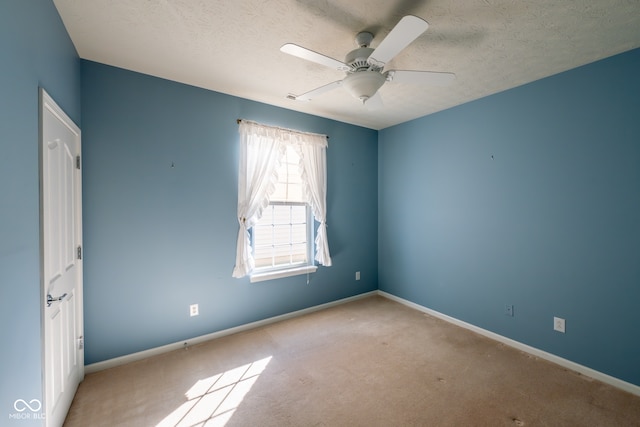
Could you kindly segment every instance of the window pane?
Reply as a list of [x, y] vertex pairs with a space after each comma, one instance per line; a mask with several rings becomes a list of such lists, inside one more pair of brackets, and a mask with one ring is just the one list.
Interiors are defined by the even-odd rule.
[[267, 258], [263, 259], [256, 259], [254, 264], [255, 268], [266, 268], [274, 266], [272, 262], [272, 258]]
[[286, 264], [290, 263], [290, 245], [287, 245], [281, 246], [275, 246], [273, 249], [276, 266], [278, 264]]
[[289, 146], [287, 147], [285, 157], [281, 161], [278, 171], [278, 182], [275, 193], [271, 197], [271, 201], [292, 202], [303, 202], [302, 196], [303, 196], [301, 184], [302, 182], [299, 163], [300, 159], [294, 148]]
[[261, 257], [259, 258], [267, 257], [271, 257], [272, 253], [272, 245], [266, 245], [258, 246], [256, 245], [253, 249], [254, 258]]
[[259, 228], [254, 227], [253, 234], [254, 247], [267, 246], [271, 246], [272, 242], [272, 235], [273, 235], [271, 226], [267, 227], [263, 227]]
[[307, 260], [307, 251], [306, 244], [298, 244], [296, 245], [292, 245], [291, 249], [292, 253], [292, 262], [306, 262]]
[[306, 224], [301, 224], [297, 225], [291, 225], [291, 243], [306, 243], [307, 239], [307, 229]]
[[276, 185], [276, 187], [275, 191], [271, 196], [270, 200], [277, 201], [286, 201], [287, 199], [287, 186], [285, 185]]
[[285, 225], [281, 226], [274, 226], [273, 239], [273, 244], [278, 245], [289, 244], [291, 237], [291, 229], [289, 225]]
[[288, 189], [287, 199], [290, 200], [300, 201], [303, 200], [303, 191], [302, 184], [298, 184], [290, 183], [289, 182]]
[[270, 205], [263, 210], [262, 215], [258, 223], [259, 224], [269, 224], [272, 222], [272, 218], [273, 212], [272, 214], [273, 207]]
[[273, 221], [274, 224], [290, 224], [291, 218], [291, 206], [287, 205], [273, 205], [274, 216]]
[[254, 256], [255, 266], [259, 268], [260, 267], [267, 267], [272, 265], [272, 249], [269, 245], [269, 247], [258, 247], [254, 249]]
[[307, 215], [306, 206], [302, 205], [298, 205], [296, 206], [292, 206], [291, 217], [291, 223], [294, 224], [306, 224], [307, 219]]
[[279, 256], [289, 254], [291, 245], [288, 243], [284, 244], [276, 245], [273, 246], [273, 251], [275, 255]]

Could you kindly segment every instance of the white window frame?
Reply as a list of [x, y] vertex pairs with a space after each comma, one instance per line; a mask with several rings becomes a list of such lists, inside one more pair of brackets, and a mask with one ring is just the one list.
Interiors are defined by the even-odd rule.
[[[298, 202], [285, 202], [278, 201], [269, 203], [269, 207], [273, 205], [283, 205], [288, 206], [293, 205], [305, 207], [305, 213], [307, 234], [306, 253], [306, 262], [282, 264], [273, 266], [261, 267], [256, 267], [250, 275], [250, 282], [257, 282], [287, 277], [312, 273], [317, 270], [317, 266], [314, 264], [313, 255], [315, 251], [314, 243], [315, 237], [315, 221], [310, 207], [308, 203]], [[253, 228], [251, 230], [251, 247], [255, 248]]]

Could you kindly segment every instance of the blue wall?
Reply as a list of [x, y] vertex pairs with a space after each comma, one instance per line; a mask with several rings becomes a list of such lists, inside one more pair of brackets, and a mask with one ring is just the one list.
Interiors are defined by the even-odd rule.
[[[84, 259], [86, 360], [89, 364], [290, 312], [377, 289], [377, 131], [315, 117], [87, 61], [82, 61]], [[232, 279], [237, 235], [237, 196], [238, 134], [237, 117], [329, 136], [328, 162], [328, 236], [334, 266], [320, 268], [309, 280], [304, 276], [251, 284], [248, 279]], [[200, 305], [200, 316], [189, 318], [188, 306], [194, 302]], [[356, 270], [362, 271], [362, 281], [355, 281]]]
[[[467, 104], [383, 130], [379, 134], [379, 289], [635, 384], [640, 386], [640, 309], [640, 91], [640, 50], [635, 50]], [[566, 318], [566, 335], [552, 331], [553, 316]], [[515, 305], [515, 317], [504, 316], [505, 303]]]
[[8, 417], [16, 412], [13, 406], [16, 399], [42, 399], [41, 340], [41, 309], [39, 223], [39, 169], [38, 118], [39, 114], [38, 87], [43, 87], [77, 124], [80, 120], [80, 61], [51, 0], [38, 0], [20, 1], [0, 1], [0, 127], [2, 134], [0, 145], [0, 298], [3, 303], [0, 311], [2, 354], [0, 368], [0, 424], [41, 425], [33, 420], [16, 420]]

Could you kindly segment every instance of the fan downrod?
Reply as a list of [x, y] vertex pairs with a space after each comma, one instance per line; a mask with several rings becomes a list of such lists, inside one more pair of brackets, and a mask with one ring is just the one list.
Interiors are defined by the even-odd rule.
[[368, 32], [361, 32], [356, 35], [355, 40], [357, 46], [362, 48], [363, 47], [369, 47], [374, 37], [372, 33]]

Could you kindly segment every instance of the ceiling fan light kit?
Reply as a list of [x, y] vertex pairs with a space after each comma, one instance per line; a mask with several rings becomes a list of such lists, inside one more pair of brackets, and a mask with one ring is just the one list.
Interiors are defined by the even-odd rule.
[[[455, 74], [449, 73], [422, 71], [384, 70], [385, 65], [428, 28], [428, 23], [422, 19], [412, 15], [408, 15], [401, 19], [375, 50], [369, 46], [374, 36], [369, 32], [361, 32], [357, 34], [355, 40], [358, 47], [347, 54], [344, 63], [335, 59], [294, 44], [289, 43], [282, 46], [281, 51], [285, 53], [341, 71], [347, 72], [345, 78], [320, 87], [300, 95], [289, 94], [287, 98], [300, 101], [308, 101], [339, 86], [344, 86], [349, 93], [364, 104], [373, 97], [384, 83], [395, 81], [403, 83], [422, 84], [445, 84], [455, 79]], [[379, 93], [376, 97], [378, 103], [381, 102]]]
[[381, 86], [386, 82], [386, 76], [377, 71], [363, 71], [355, 73], [351, 73], [346, 76], [342, 84], [350, 94], [364, 103], [376, 93]]

